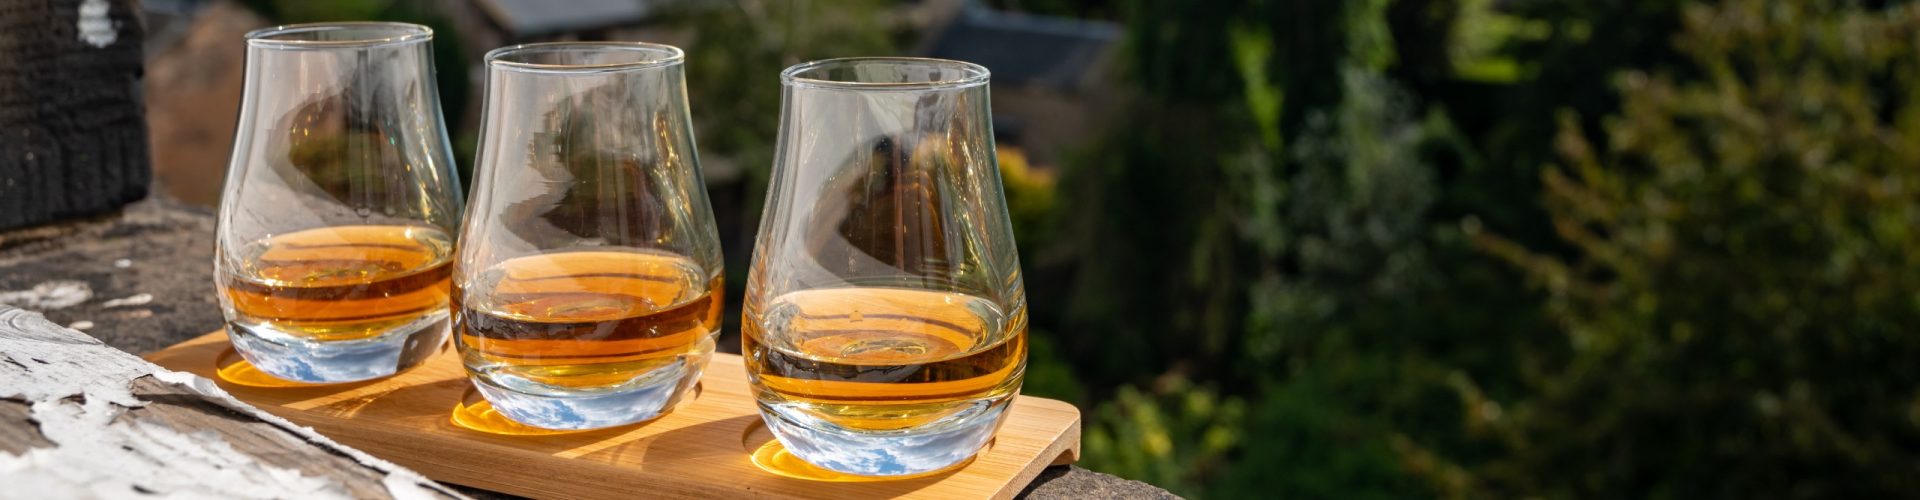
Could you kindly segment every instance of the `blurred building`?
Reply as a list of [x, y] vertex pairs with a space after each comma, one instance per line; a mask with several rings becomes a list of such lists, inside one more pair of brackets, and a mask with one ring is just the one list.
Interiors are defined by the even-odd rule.
[[1106, 124], [1102, 112], [1113, 99], [1109, 83], [1113, 78], [1112, 61], [1122, 37], [1121, 25], [1110, 22], [1025, 14], [993, 10], [977, 0], [945, 3], [952, 5], [924, 32], [928, 34], [917, 52], [929, 57], [968, 61], [986, 66], [993, 74], [992, 98], [996, 133], [1005, 142], [1024, 151], [1039, 165], [1054, 165], [1060, 155], [1088, 143]]

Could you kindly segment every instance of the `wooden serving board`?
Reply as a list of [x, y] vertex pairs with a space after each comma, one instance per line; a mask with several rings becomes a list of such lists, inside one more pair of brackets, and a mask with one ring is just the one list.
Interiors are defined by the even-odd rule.
[[730, 495], [801, 498], [1011, 498], [1048, 466], [1076, 462], [1080, 445], [1080, 419], [1076, 407], [1060, 401], [1019, 395], [989, 448], [965, 466], [907, 479], [875, 480], [838, 475], [806, 465], [780, 450], [760, 421], [739, 355], [715, 354], [705, 372], [697, 395], [665, 416], [647, 423], [604, 430], [559, 433], [518, 426], [489, 411], [474, 393], [456, 354], [447, 349], [421, 366], [384, 380], [340, 385], [298, 385], [279, 382], [253, 371], [233, 353], [223, 332], [215, 332], [145, 356], [158, 365], [211, 378], [239, 399], [313, 429], [342, 443], [416, 470], [436, 480], [538, 498], [712, 497]]

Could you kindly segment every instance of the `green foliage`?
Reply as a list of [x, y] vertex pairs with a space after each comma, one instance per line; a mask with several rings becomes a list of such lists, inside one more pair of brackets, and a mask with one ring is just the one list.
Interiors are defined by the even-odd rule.
[[[1082, 235], [1061, 240], [1082, 243], [1068, 324], [1098, 336], [1080, 340], [1105, 351], [1090, 373], [1156, 365], [1176, 374], [1153, 384], [1164, 386], [1186, 378], [1224, 382], [1195, 396], [1225, 401], [1232, 414], [1195, 413], [1181, 400], [1190, 389], [1161, 390], [1146, 398], [1126, 387], [1090, 418], [1086, 465], [1146, 479], [1188, 495], [1232, 497], [1393, 498], [1431, 494], [1453, 467], [1417, 444], [1435, 427], [1452, 437], [1464, 429], [1463, 394], [1473, 390], [1452, 365], [1493, 358], [1473, 335], [1488, 328], [1518, 329], [1531, 314], [1457, 313], [1479, 291], [1485, 309], [1525, 308], [1533, 302], [1507, 290], [1497, 262], [1474, 253], [1456, 229], [1436, 221], [1433, 208], [1443, 200], [1437, 161], [1460, 162], [1465, 143], [1444, 112], [1426, 110], [1387, 75], [1398, 59], [1387, 25], [1387, 2], [1258, 3], [1189, 18], [1140, 15], [1150, 26], [1135, 31], [1135, 44], [1170, 36], [1190, 49], [1156, 48], [1136, 54], [1135, 72], [1143, 72], [1140, 126], [1117, 131], [1097, 156], [1066, 171], [1064, 208], [1078, 213]], [[1158, 60], [1172, 53], [1195, 59], [1194, 65], [1225, 63], [1238, 70], [1230, 82], [1157, 73], [1183, 71], [1188, 61]], [[1221, 16], [1218, 29], [1194, 29], [1207, 16]], [[1426, 463], [1433, 478], [1414, 472], [1408, 462]], [[1308, 48], [1341, 50], [1315, 60]], [[1327, 68], [1317, 79], [1299, 72], [1308, 67]], [[1156, 22], [1189, 24], [1161, 33]], [[1217, 48], [1221, 62], [1197, 54]], [[1153, 165], [1182, 165], [1173, 173]]]
[[[879, 0], [817, 1], [738, 0], [725, 2], [677, 1], [664, 22], [689, 27], [695, 38], [685, 46], [689, 101], [699, 103], [695, 117], [701, 151], [739, 164], [756, 182], [750, 191], [763, 192], [766, 173], [770, 170], [780, 111], [780, 87], [777, 75], [790, 65], [820, 59], [895, 53], [895, 43], [883, 16], [885, 3]], [[745, 213], [759, 214], [757, 205]]]
[[1023, 152], [1011, 147], [999, 147], [997, 154], [997, 160], [1004, 188], [1006, 201], [1016, 240], [1024, 248], [1042, 248], [1048, 245], [1051, 234], [1046, 226], [1056, 208], [1056, 177], [1053, 171], [1035, 168]]
[[1459, 131], [1456, 159], [1434, 158], [1444, 193], [1435, 208], [1440, 220], [1456, 221], [1469, 216], [1529, 246], [1546, 248], [1559, 244], [1539, 199], [1539, 166], [1556, 160], [1554, 122], [1563, 110], [1575, 111], [1591, 127], [1598, 127], [1598, 118], [1619, 108], [1610, 76], [1622, 70], [1682, 67], [1671, 44], [1684, 0], [1595, 1], [1591, 0], [1398, 0], [1389, 13], [1397, 46], [1404, 55], [1389, 73], [1421, 101], [1417, 105], [1444, 112]]
[[[1268, 168], [1231, 172], [1220, 165], [1237, 161], [1268, 161], [1277, 154], [1279, 138], [1246, 132], [1285, 128], [1281, 96], [1296, 96], [1274, 62], [1281, 54], [1260, 52], [1287, 31], [1272, 29], [1281, 12], [1219, 3], [1143, 2], [1126, 3], [1130, 71], [1142, 95], [1125, 111], [1131, 118], [1094, 148], [1063, 166], [1056, 236], [1061, 247], [1039, 252], [1051, 259], [1027, 259], [1035, 264], [1070, 263], [1073, 278], [1060, 290], [1035, 294], [1064, 297], [1066, 302], [1041, 311], [1039, 321], [1058, 321], [1064, 346], [1090, 384], [1104, 387], [1139, 381], [1168, 369], [1177, 360], [1191, 360], [1215, 370], [1225, 366], [1245, 304], [1246, 283], [1252, 275], [1253, 255], [1239, 242], [1243, 203], [1272, 203], [1278, 191]], [[1241, 75], [1258, 75], [1267, 98], [1246, 110]], [[1222, 195], [1222, 188], [1237, 178], [1252, 181], [1244, 193], [1259, 199]], [[1240, 36], [1240, 56], [1230, 36]]]
[[1260, 362], [1278, 362], [1290, 345], [1314, 343], [1314, 336], [1328, 335], [1355, 324], [1366, 311], [1353, 309], [1378, 300], [1397, 301], [1433, 281], [1425, 249], [1430, 232], [1425, 214], [1436, 196], [1432, 169], [1417, 156], [1416, 149], [1428, 134], [1405, 110], [1405, 96], [1377, 76], [1351, 68], [1344, 73], [1345, 99], [1328, 115], [1315, 115], [1294, 146], [1282, 204], [1277, 209], [1280, 225], [1253, 234], [1281, 234], [1288, 244], [1271, 252], [1291, 273], [1272, 269], [1256, 287], [1244, 354]]
[[[1062, 183], [1076, 279], [1060, 332], [1091, 332], [1066, 339], [1093, 381], [1153, 385], [1142, 374], [1177, 373], [1222, 401], [1245, 401], [1237, 418], [1186, 412], [1174, 394], [1123, 389], [1090, 417], [1087, 465], [1152, 480], [1197, 497], [1615, 497], [1894, 496], [1919, 490], [1911, 476], [1920, 398], [1904, 360], [1920, 348], [1896, 335], [1920, 310], [1912, 171], [1916, 76], [1911, 7], [1732, 1], [1718, 8], [1667, 2], [1569, 2], [1543, 0], [1491, 6], [1485, 2], [1155, 4], [1131, 6], [1130, 66], [1140, 92], [1132, 123], [1067, 171]], [[1538, 165], [1559, 157], [1572, 164], [1545, 177], [1546, 203]], [[1199, 428], [1236, 436], [1220, 449]], [[1232, 68], [1231, 79], [1196, 72], [1202, 67]], [[1406, 49], [1443, 58], [1441, 63], [1401, 56]], [[1439, 51], [1402, 38], [1447, 42]]]
[[1729, 0], [1717, 6], [1689, 7], [1676, 45], [1699, 70], [1697, 79], [1668, 72], [1628, 72], [1619, 79], [1624, 108], [1605, 125], [1605, 147], [1595, 146], [1568, 124], [1559, 143], [1567, 164], [1545, 176], [1555, 228], [1578, 251], [1568, 259], [1533, 253], [1491, 236], [1485, 245], [1522, 265], [1545, 287], [1573, 349], [1528, 382], [1530, 390], [1498, 432], [1506, 454], [1483, 468], [1487, 491], [1566, 497], [1723, 497], [1860, 498], [1909, 496], [1920, 489], [1920, 399], [1919, 340], [1905, 333], [1920, 320], [1920, 198], [1920, 53], [1920, 9], [1907, 5], [1879, 8], [1852, 2]]
[[[1352, 403], [1375, 396], [1354, 390], [1378, 391], [1392, 386], [1391, 380], [1369, 380], [1380, 385], [1353, 386], [1332, 380], [1357, 375], [1353, 373], [1326, 373], [1316, 370], [1290, 380], [1286, 385], [1261, 388], [1242, 429], [1233, 430], [1240, 446], [1233, 463], [1203, 491], [1206, 496], [1229, 498], [1259, 498], [1280, 495], [1290, 498], [1387, 499], [1430, 496], [1421, 483], [1403, 472], [1402, 458], [1385, 422]], [[1367, 359], [1342, 360], [1362, 370], [1386, 366]]]
[[1023, 378], [1021, 392], [1025, 394], [1070, 401], [1084, 401], [1085, 391], [1073, 369], [1070, 361], [1061, 355], [1055, 341], [1055, 336], [1044, 330], [1034, 329], [1029, 331], [1029, 344], [1028, 363]]
[[1209, 473], [1227, 464], [1227, 454], [1240, 444], [1246, 404], [1238, 398], [1222, 398], [1214, 389], [1194, 387], [1185, 377], [1167, 377], [1155, 393], [1147, 394], [1129, 386], [1119, 390], [1111, 402], [1101, 406], [1094, 418], [1107, 424], [1089, 429], [1083, 435], [1083, 464], [1104, 471], [1145, 481], [1189, 497], [1204, 492]]

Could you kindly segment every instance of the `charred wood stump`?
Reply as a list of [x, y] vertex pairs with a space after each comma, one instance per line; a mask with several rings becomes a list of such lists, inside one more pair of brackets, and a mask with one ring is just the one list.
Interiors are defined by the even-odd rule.
[[0, 229], [33, 225], [112, 210], [146, 196], [151, 177], [147, 133], [141, 89], [143, 28], [139, 20], [136, 0], [8, 0], [0, 3]]

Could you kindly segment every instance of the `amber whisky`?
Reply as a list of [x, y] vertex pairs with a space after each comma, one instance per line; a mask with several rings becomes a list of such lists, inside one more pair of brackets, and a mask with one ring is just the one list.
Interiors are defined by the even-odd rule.
[[478, 273], [455, 291], [455, 330], [469, 369], [492, 381], [527, 381], [550, 390], [592, 390], [622, 386], [663, 368], [692, 358], [703, 364], [719, 329], [721, 279], [686, 257], [673, 254], [623, 250], [619, 251], [571, 251], [512, 258]]
[[313, 229], [279, 235], [232, 250], [216, 281], [237, 323], [316, 341], [343, 341], [374, 337], [446, 312], [449, 290], [449, 263], [453, 245], [451, 238], [439, 229], [417, 226], [342, 226]]
[[966, 294], [898, 288], [863, 287], [807, 290], [780, 295], [761, 305], [749, 304], [742, 337], [749, 373], [763, 404], [794, 408], [844, 428], [874, 431], [919, 427], [973, 406], [1010, 397], [1018, 388], [1025, 362], [1026, 326], [1024, 311], [1009, 317], [993, 302]]

